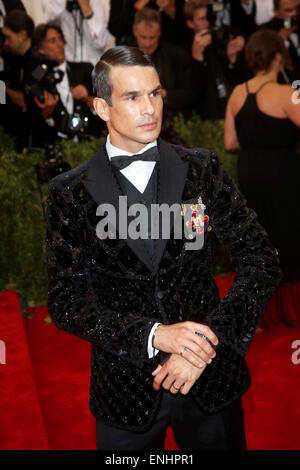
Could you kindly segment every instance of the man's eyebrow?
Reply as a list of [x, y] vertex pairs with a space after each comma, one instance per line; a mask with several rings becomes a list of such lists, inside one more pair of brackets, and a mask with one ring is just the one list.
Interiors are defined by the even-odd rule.
[[150, 94], [161, 90], [162, 89], [162, 85], [160, 85], [162, 84], [158, 85], [155, 89], [150, 92]]
[[134, 89], [133, 91], [129, 91], [125, 92], [122, 94], [121, 93], [121, 97], [125, 97], [134, 96], [141, 94], [141, 92], [137, 90], [135, 91]]
[[[131, 91], [128, 91], [121, 94], [121, 97], [124, 97], [137, 96], [142, 94], [140, 90], [135, 90]], [[162, 87], [161, 85], [158, 85], [154, 90], [150, 91], [149, 95], [150, 94], [158, 91], [163, 88]]]

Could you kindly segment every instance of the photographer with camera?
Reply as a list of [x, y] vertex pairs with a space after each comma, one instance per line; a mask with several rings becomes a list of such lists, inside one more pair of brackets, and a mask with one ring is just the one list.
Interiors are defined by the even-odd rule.
[[110, 0], [110, 14], [108, 26], [111, 33], [116, 39], [116, 44], [126, 44], [132, 33], [132, 27], [134, 23], [135, 14], [146, 7], [159, 11], [161, 16], [161, 36], [164, 41], [167, 41], [177, 45], [181, 45], [184, 38], [185, 38], [187, 31], [183, 12], [185, 0], [180, 0]]
[[245, 43], [245, 38], [235, 30], [224, 25], [220, 28], [216, 28], [215, 22], [216, 18], [213, 8], [209, 1], [201, 0], [191, 0], [185, 4], [185, 14], [187, 26], [190, 30], [190, 37], [186, 44], [186, 47], [191, 55], [193, 60], [194, 74], [193, 72], [195, 92], [198, 96], [197, 105], [197, 110], [204, 119], [224, 119], [227, 101], [234, 86], [247, 78], [249, 73], [244, 61], [243, 55], [243, 51]]
[[293, 67], [293, 71], [283, 71], [283, 77], [279, 75], [279, 81], [282, 82], [292, 81], [299, 78], [300, 74], [300, 13], [299, 0], [274, 0], [274, 18], [270, 21], [261, 25], [259, 29], [267, 29], [277, 31], [285, 42], [285, 46], [288, 48]]
[[31, 82], [26, 88], [27, 93], [32, 95], [36, 107], [40, 110], [40, 114], [48, 126], [50, 141], [52, 136], [63, 138], [71, 138], [85, 134], [99, 136], [100, 129], [98, 121], [92, 111], [92, 87], [91, 78], [92, 66], [88, 63], [79, 63], [65, 62], [65, 41], [61, 29], [55, 24], [50, 23], [39, 25], [35, 31], [33, 42], [33, 50], [42, 63], [31, 73]]
[[90, 62], [93, 66], [99, 59], [110, 40], [110, 35], [107, 28], [106, 14], [101, 0], [42, 0], [43, 11], [47, 22], [54, 21], [61, 28], [66, 41], [66, 57], [68, 61], [75, 62]]

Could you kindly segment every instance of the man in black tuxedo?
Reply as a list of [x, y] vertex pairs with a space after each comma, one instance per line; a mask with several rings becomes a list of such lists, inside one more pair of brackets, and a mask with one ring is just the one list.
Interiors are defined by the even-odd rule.
[[[178, 445], [183, 449], [246, 449], [241, 396], [250, 386], [249, 373], [244, 359], [261, 314], [282, 276], [276, 251], [271, 245], [254, 212], [246, 206], [246, 201], [223, 168], [215, 152], [202, 149], [187, 149], [164, 142], [159, 137], [162, 119], [162, 101], [159, 77], [148, 55], [136, 48], [118, 46], [107, 51], [96, 65], [93, 72], [95, 111], [106, 122], [109, 133], [107, 141], [93, 158], [76, 168], [53, 179], [49, 184], [47, 228], [48, 307], [51, 317], [59, 328], [91, 342], [92, 349], [90, 409], [97, 421], [97, 448], [103, 450], [163, 449], [167, 426], [172, 424]], [[221, 302], [212, 272], [210, 234], [212, 227], [229, 251], [237, 276], [227, 296]], [[150, 208], [158, 208], [176, 205], [183, 210], [170, 220], [171, 234], [154, 239], [153, 233], [157, 220], [147, 216]], [[191, 249], [190, 233], [184, 236], [176, 236], [176, 230], [186, 224], [195, 228], [203, 243], [202, 249]], [[133, 219], [133, 211], [124, 224], [124, 211], [132, 210], [137, 202], [141, 213], [146, 212], [146, 218]], [[145, 236], [135, 237], [133, 227], [140, 233], [150, 219]], [[186, 222], [183, 216], [190, 206], [193, 212]], [[205, 212], [199, 217], [199, 207]]]
[[[274, 0], [274, 18], [268, 22], [261, 25], [256, 29], [269, 29], [278, 31], [281, 36], [284, 40], [285, 44], [288, 49], [293, 67], [293, 71], [286, 70], [285, 73], [290, 82], [299, 79], [300, 69], [300, 9], [298, 0]], [[279, 78], [282, 83], [286, 82], [286, 78], [280, 75]]]

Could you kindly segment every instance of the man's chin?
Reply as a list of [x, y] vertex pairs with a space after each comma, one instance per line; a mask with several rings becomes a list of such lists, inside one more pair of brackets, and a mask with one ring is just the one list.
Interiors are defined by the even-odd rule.
[[143, 130], [140, 134], [140, 139], [143, 143], [147, 143], [151, 142], [159, 137], [161, 129], [161, 126], [158, 126], [158, 125], [153, 129], [152, 130], [150, 126], [143, 129]]

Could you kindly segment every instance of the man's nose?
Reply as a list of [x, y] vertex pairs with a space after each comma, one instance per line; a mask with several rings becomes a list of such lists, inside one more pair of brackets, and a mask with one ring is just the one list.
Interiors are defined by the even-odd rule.
[[148, 38], [150, 39], [145, 39], [145, 43], [146, 47], [148, 47], [152, 45], [153, 43], [154, 42], [152, 38]]
[[141, 113], [144, 114], [152, 115], [154, 113], [154, 109], [153, 105], [149, 96], [148, 95], [143, 97], [142, 104]]

